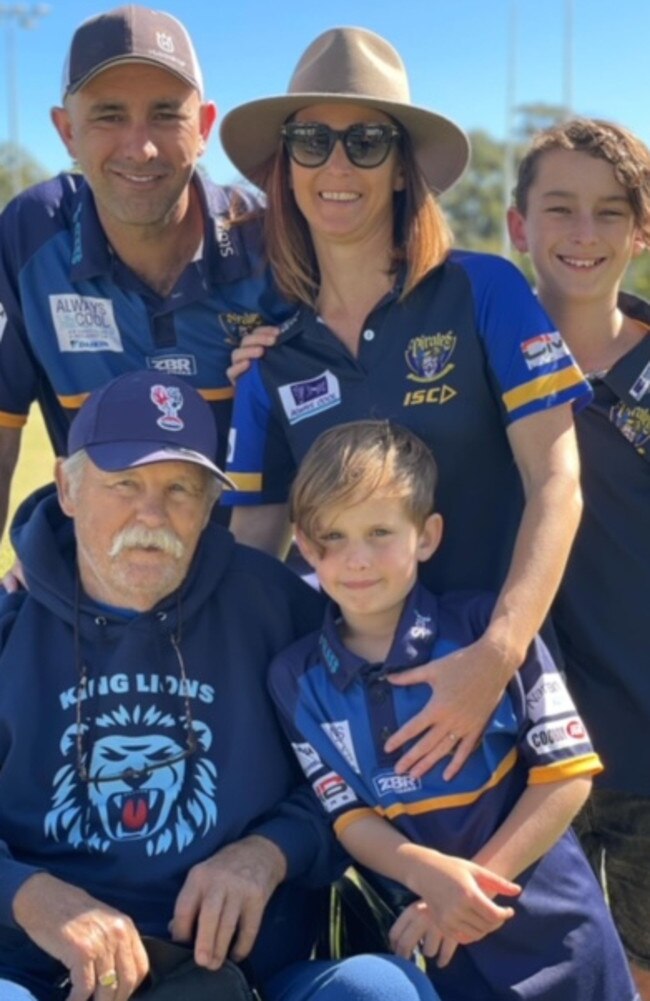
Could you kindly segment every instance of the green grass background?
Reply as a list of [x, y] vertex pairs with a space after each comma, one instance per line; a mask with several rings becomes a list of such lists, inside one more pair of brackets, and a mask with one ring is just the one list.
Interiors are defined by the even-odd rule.
[[[17, 469], [13, 479], [11, 494], [9, 524], [17, 505], [30, 493], [39, 486], [53, 480], [53, 453], [38, 407], [33, 407], [27, 424], [23, 431], [20, 454]], [[0, 576], [4, 574], [13, 561], [13, 554], [8, 539], [8, 528], [0, 544]]]

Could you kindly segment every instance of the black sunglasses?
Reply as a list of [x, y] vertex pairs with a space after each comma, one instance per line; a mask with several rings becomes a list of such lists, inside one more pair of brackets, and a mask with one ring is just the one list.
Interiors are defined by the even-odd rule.
[[397, 127], [388, 124], [368, 123], [356, 123], [343, 130], [336, 130], [323, 123], [303, 122], [292, 122], [282, 126], [281, 135], [289, 155], [294, 162], [306, 168], [315, 168], [323, 165], [329, 158], [337, 141], [341, 141], [347, 156], [351, 163], [359, 168], [370, 169], [380, 166], [387, 158], [393, 144], [399, 140], [401, 133]]

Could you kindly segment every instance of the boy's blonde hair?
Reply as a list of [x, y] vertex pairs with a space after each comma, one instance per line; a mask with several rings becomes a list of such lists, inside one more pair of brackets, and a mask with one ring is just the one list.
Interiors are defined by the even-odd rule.
[[514, 202], [518, 211], [525, 217], [529, 190], [536, 178], [539, 161], [545, 153], [558, 149], [583, 152], [595, 158], [604, 160], [612, 166], [617, 180], [625, 188], [637, 227], [646, 243], [650, 243], [650, 150], [637, 136], [622, 126], [605, 120], [586, 118], [576, 118], [546, 129], [535, 135], [518, 168], [517, 182], [514, 191]]
[[291, 491], [289, 502], [291, 521], [312, 543], [316, 544], [322, 509], [358, 503], [380, 490], [389, 496], [402, 499], [409, 517], [420, 529], [434, 509], [434, 500], [437, 477], [437, 466], [429, 448], [414, 434], [401, 426], [388, 421], [364, 420], [339, 425], [321, 434], [310, 447], [300, 466]]

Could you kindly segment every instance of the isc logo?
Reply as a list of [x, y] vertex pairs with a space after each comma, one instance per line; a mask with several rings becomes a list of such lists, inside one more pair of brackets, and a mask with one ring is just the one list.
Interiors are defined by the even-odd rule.
[[403, 401], [403, 406], [413, 406], [423, 404], [443, 404], [454, 398], [458, 394], [456, 390], [445, 384], [438, 386], [410, 391], [406, 393]]

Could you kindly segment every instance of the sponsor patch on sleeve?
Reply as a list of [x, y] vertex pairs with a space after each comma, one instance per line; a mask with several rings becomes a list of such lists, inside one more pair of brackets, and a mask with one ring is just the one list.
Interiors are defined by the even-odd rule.
[[351, 803], [357, 802], [357, 797], [355, 793], [339, 775], [334, 772], [329, 772], [313, 784], [313, 789], [326, 811], [332, 813]]
[[532, 728], [526, 735], [527, 742], [539, 756], [546, 755], [555, 751], [578, 746], [587, 742], [589, 738], [581, 719], [577, 716], [558, 721], [542, 723]]
[[306, 777], [309, 777], [322, 766], [322, 762], [316, 751], [310, 743], [306, 742], [300, 743], [293, 743], [292, 746], [302, 769]]
[[528, 714], [533, 723], [542, 719], [575, 712], [575, 706], [563, 682], [559, 676], [542, 676], [531, 690], [527, 693], [526, 698]]
[[559, 332], [555, 331], [537, 335], [521, 343], [521, 347], [527, 367], [531, 370], [551, 364], [569, 357], [568, 350]]
[[345, 720], [321, 723], [322, 728], [346, 762], [356, 774], [360, 774], [360, 769], [353, 741], [349, 722]]

